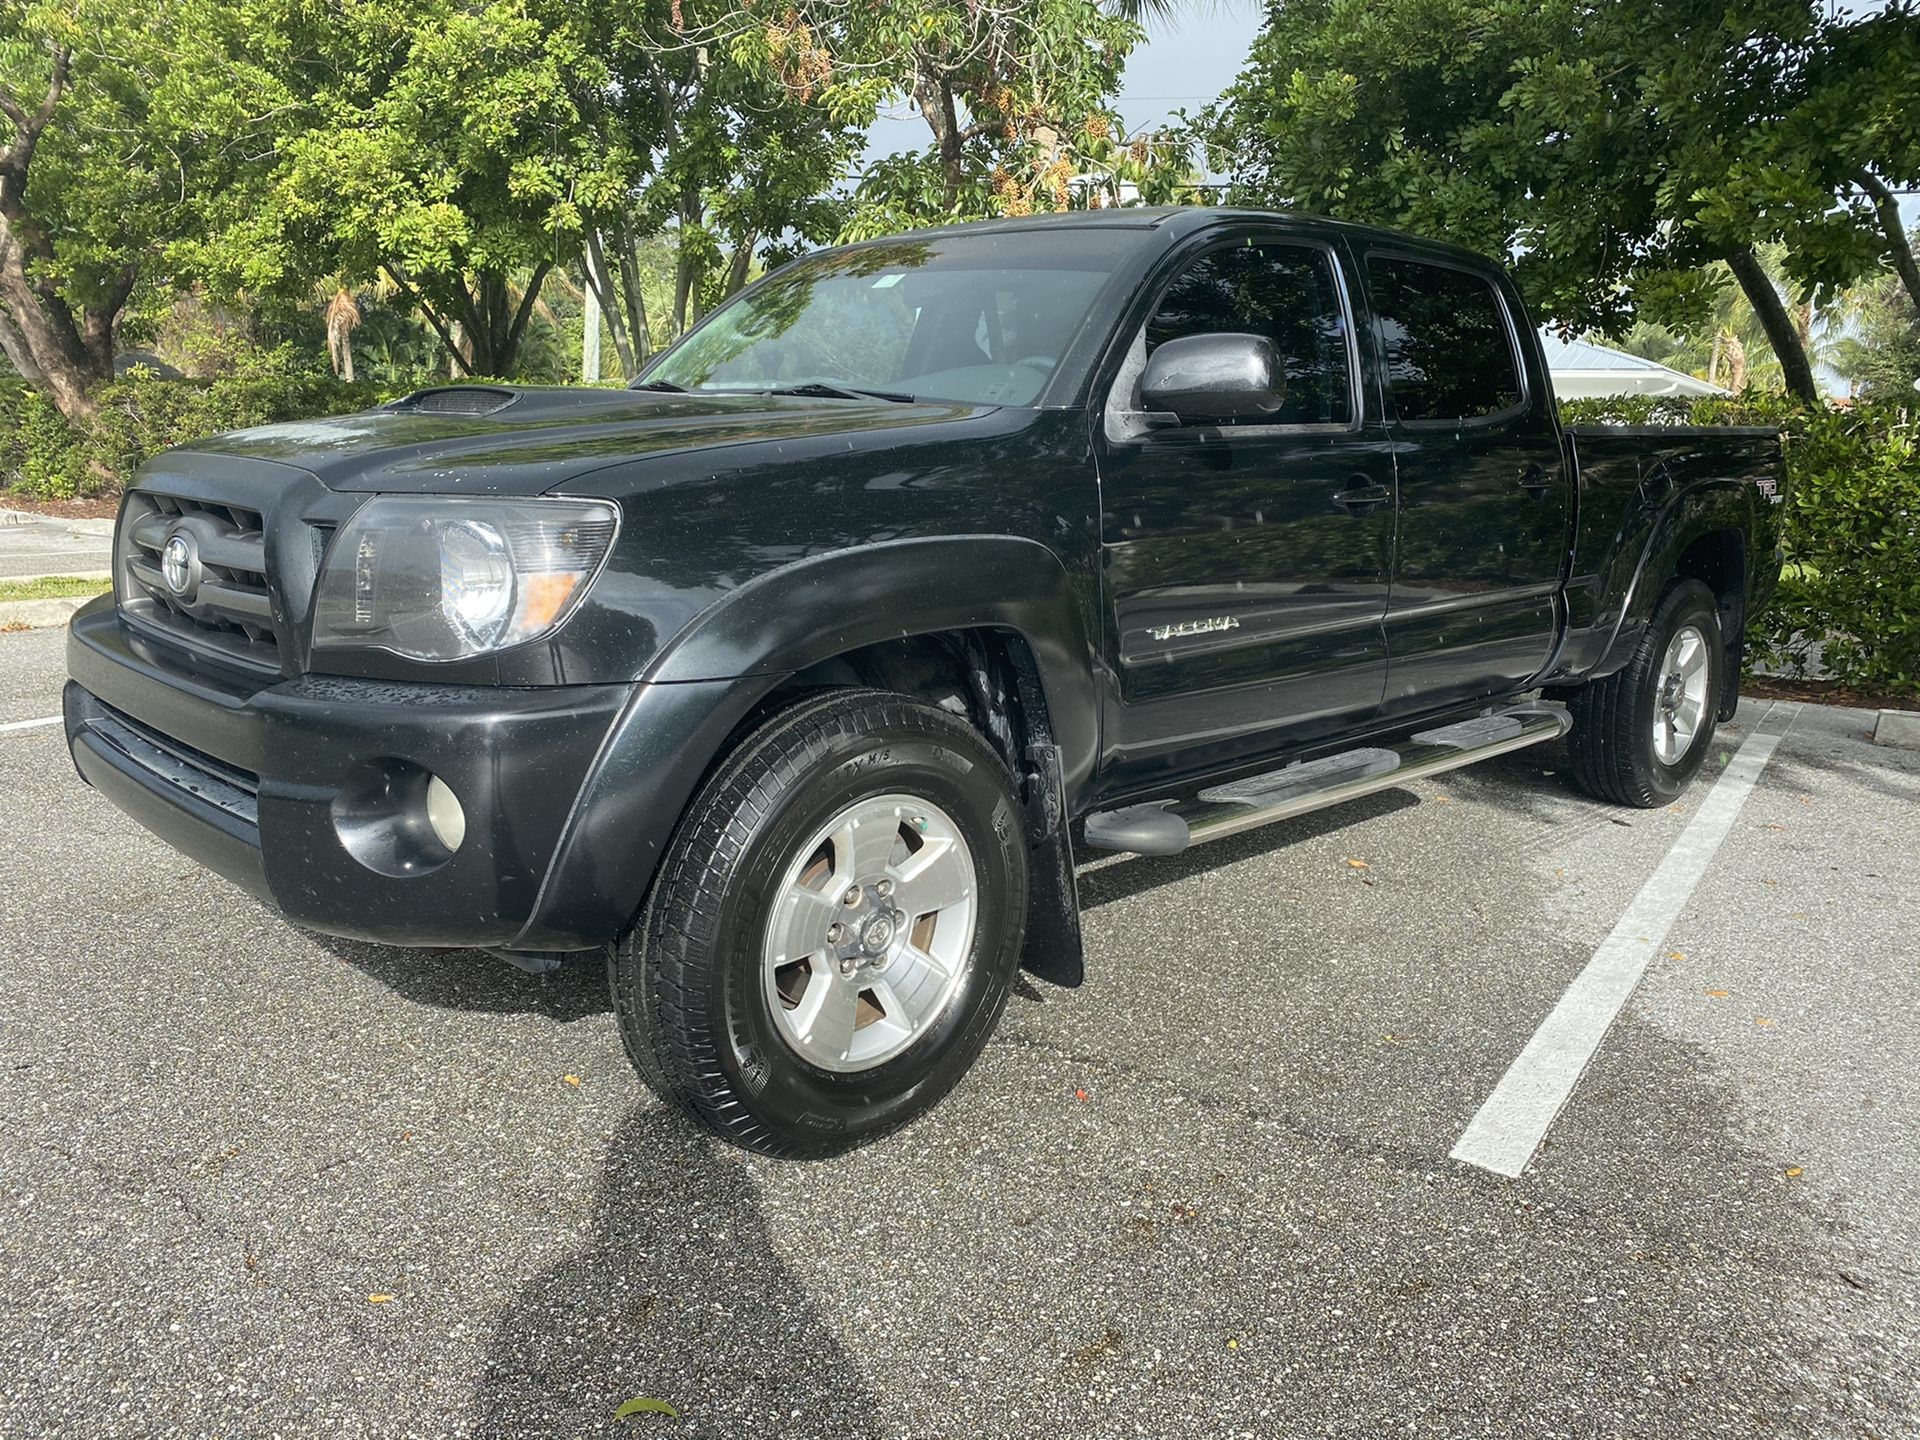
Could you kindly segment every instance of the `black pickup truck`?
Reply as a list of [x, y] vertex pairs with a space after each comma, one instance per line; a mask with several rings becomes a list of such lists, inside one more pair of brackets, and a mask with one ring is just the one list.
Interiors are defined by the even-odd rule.
[[1736, 705], [1744, 623], [1775, 586], [1780, 442], [1769, 430], [1562, 428], [1534, 332], [1501, 269], [1465, 251], [1311, 217], [1214, 209], [1131, 209], [936, 229], [823, 252], [776, 271], [706, 318], [625, 390], [444, 386], [359, 415], [232, 433], [155, 458], [127, 492], [117, 529], [116, 588], [72, 620], [65, 725], [80, 775], [133, 818], [307, 928], [398, 945], [486, 948], [538, 970], [571, 953], [605, 958], [626, 1049], [646, 1081], [731, 1141], [782, 1155], [820, 1155], [874, 1136], [934, 1104], [983, 1048], [1021, 964], [1059, 984], [1082, 973], [1074, 861], [1093, 852], [1164, 853], [1568, 733], [1577, 781], [1598, 798], [1648, 807], [1680, 793]]

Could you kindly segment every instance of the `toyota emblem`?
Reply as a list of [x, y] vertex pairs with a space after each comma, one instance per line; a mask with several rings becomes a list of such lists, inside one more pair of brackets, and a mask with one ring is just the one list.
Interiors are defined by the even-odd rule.
[[189, 538], [181, 533], [176, 533], [167, 538], [160, 555], [162, 576], [170, 591], [177, 596], [185, 596], [191, 587], [193, 579], [194, 548]]

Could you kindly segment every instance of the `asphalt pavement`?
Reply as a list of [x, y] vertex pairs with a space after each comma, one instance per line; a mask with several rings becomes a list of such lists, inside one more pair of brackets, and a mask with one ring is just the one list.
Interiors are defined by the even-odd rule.
[[[305, 935], [139, 831], [74, 779], [57, 726], [0, 732], [0, 1205], [0, 1436], [942, 1437], [1837, 1436], [1893, 1440], [1920, 1434], [1920, 979], [1920, 754], [1869, 745], [1870, 713], [1804, 706], [1529, 1169], [1511, 1181], [1447, 1158], [1467, 1123], [1690, 821], [1713, 775], [1668, 810], [1629, 813], [1581, 798], [1558, 747], [1541, 747], [1180, 856], [1085, 870], [1090, 981], [1076, 992], [1026, 985], [973, 1075], [931, 1116], [877, 1146], [821, 1164], [770, 1163], [713, 1144], [660, 1108], [627, 1069], [595, 964], [531, 978], [475, 952], [389, 951]], [[61, 636], [0, 633], [0, 727], [57, 709]], [[680, 1411], [616, 1421], [619, 1402], [644, 1395]], [[1729, 754], [1768, 707], [1751, 701], [1721, 747]]]
[[46, 575], [94, 576], [107, 574], [111, 563], [111, 521], [78, 522], [37, 517], [22, 512], [0, 511], [0, 581]]

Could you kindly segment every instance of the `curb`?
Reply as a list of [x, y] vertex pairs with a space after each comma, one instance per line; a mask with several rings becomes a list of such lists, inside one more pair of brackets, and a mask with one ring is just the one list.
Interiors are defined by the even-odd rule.
[[75, 611], [94, 597], [82, 596], [6, 601], [0, 601], [0, 630], [64, 626]]
[[115, 522], [110, 519], [70, 519], [17, 510], [0, 508], [0, 529], [17, 527], [38, 526], [79, 535], [111, 538]]
[[1885, 746], [1920, 750], [1920, 712], [1893, 710], [1880, 710], [1872, 735], [1873, 742]]

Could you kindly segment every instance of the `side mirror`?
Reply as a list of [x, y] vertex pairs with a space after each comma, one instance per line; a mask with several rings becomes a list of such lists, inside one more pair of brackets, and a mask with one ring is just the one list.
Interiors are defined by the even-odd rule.
[[1185, 423], [1270, 416], [1280, 410], [1285, 394], [1284, 369], [1275, 347], [1266, 337], [1245, 333], [1206, 333], [1169, 340], [1156, 347], [1148, 358], [1141, 382], [1142, 406], [1148, 412], [1169, 412]]

